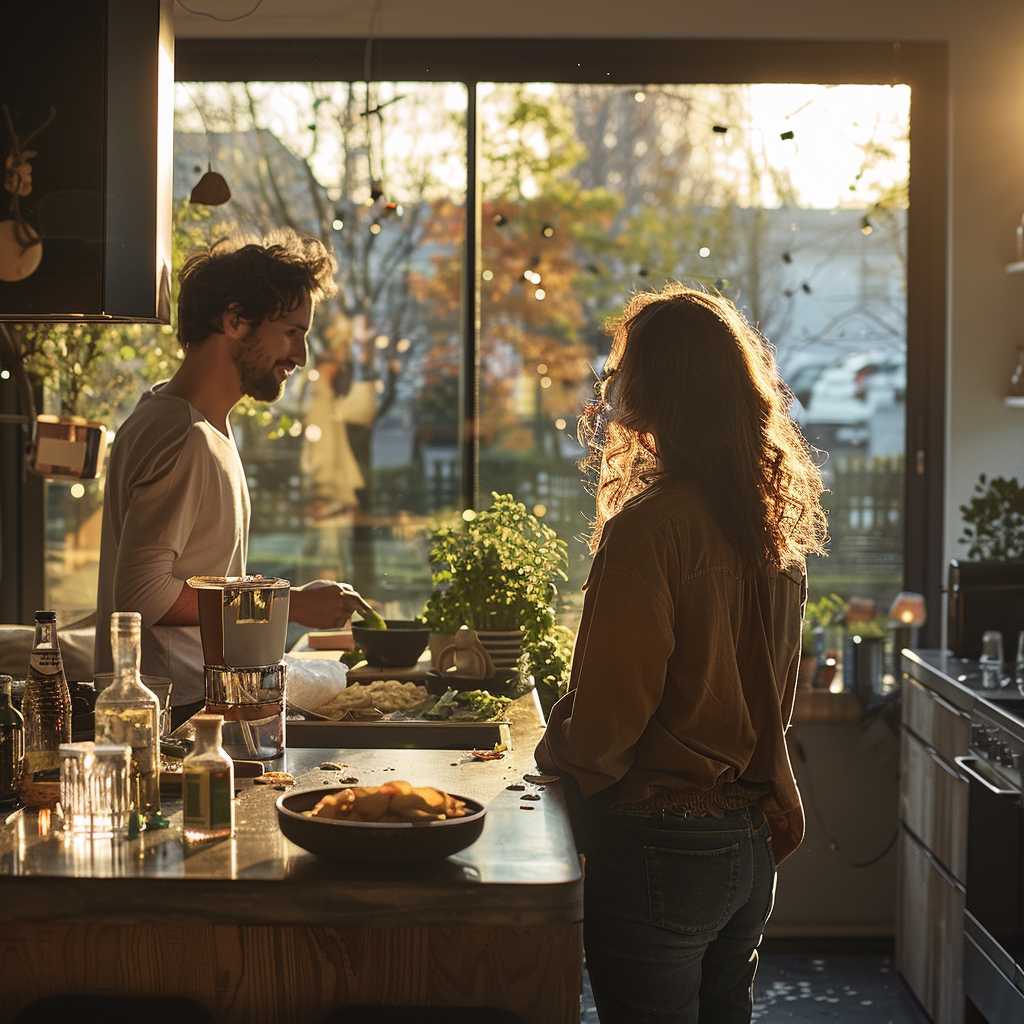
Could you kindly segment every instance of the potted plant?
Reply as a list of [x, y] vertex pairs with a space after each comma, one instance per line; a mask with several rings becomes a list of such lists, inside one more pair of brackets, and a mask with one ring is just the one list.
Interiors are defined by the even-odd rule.
[[847, 603], [835, 593], [824, 595], [815, 601], [808, 600], [805, 608], [799, 682], [827, 689], [834, 678], [841, 652], [842, 634], [848, 608]]
[[[422, 617], [436, 636], [451, 637], [463, 624], [476, 631], [498, 665], [515, 666], [522, 648], [539, 643], [556, 626], [552, 605], [556, 579], [566, 580], [567, 544], [510, 495], [492, 494], [492, 506], [478, 512], [468, 510], [452, 525], [440, 525], [431, 531], [430, 559], [434, 591], [426, 603]], [[501, 648], [498, 634], [504, 634], [507, 647]]]
[[1014, 561], [1024, 559], [1024, 489], [1016, 478], [993, 477], [990, 481], [983, 472], [975, 486], [974, 495], [967, 504], [959, 506], [965, 527], [959, 542], [968, 544], [968, 558], [986, 561]]

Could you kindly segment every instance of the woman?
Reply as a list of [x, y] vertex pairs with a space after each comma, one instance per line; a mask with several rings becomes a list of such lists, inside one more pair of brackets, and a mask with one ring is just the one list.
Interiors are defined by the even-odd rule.
[[822, 553], [825, 528], [820, 474], [787, 411], [789, 398], [768, 345], [728, 300], [674, 284], [632, 298], [617, 324], [598, 403], [581, 418], [581, 438], [592, 446], [586, 464], [599, 469], [591, 566], [568, 692], [554, 707], [536, 757], [541, 768], [573, 777], [585, 801], [578, 838], [586, 856], [584, 939], [591, 982], [602, 1024], [750, 1022], [757, 947], [773, 901], [775, 866], [800, 843], [805, 822], [783, 735], [791, 715], [799, 660], [807, 552]]

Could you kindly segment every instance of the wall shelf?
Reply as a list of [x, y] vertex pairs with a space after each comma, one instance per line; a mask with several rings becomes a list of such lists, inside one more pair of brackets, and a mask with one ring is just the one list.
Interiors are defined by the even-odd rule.
[[1004, 396], [1004, 404], [1007, 406], [1024, 408], [1024, 396], [1012, 395]]
[[1024, 261], [1017, 261], [1006, 265], [1005, 270], [1007, 274], [1024, 273]]

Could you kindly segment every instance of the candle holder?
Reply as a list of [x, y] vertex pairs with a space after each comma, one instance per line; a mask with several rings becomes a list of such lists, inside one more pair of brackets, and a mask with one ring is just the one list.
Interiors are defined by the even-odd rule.
[[926, 622], [926, 604], [923, 594], [909, 592], [900, 592], [889, 609], [890, 628], [893, 634], [893, 674], [895, 681], [900, 679], [900, 653], [904, 647], [916, 646], [918, 628]]

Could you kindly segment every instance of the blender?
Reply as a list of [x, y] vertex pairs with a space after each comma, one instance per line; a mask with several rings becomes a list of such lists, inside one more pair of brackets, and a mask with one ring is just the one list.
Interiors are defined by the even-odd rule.
[[206, 713], [223, 715], [222, 746], [233, 759], [266, 761], [282, 756], [284, 750], [285, 668], [283, 661], [288, 625], [290, 581], [258, 576], [194, 576], [186, 582], [198, 592], [200, 628], [205, 665]]

